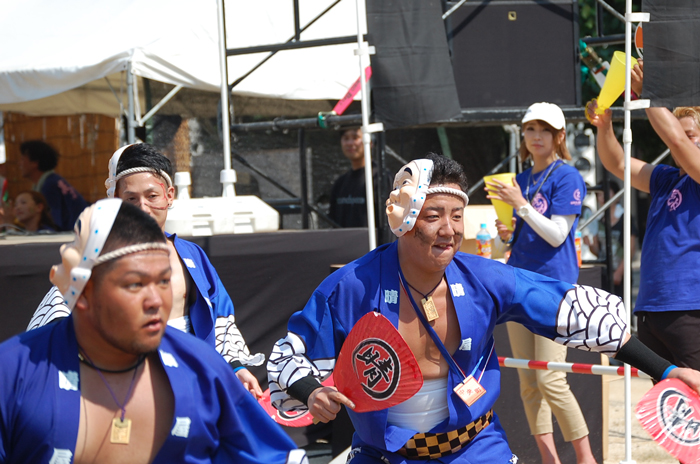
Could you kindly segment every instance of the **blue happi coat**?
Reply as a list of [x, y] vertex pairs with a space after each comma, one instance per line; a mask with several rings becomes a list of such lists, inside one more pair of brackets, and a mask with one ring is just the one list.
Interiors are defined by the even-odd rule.
[[[447, 389], [449, 417], [429, 431], [437, 433], [457, 430], [490, 411], [500, 392], [500, 373], [496, 354], [487, 358], [493, 344], [494, 325], [511, 320], [521, 323], [534, 332], [571, 347], [614, 354], [620, 347], [626, 327], [624, 308], [619, 298], [597, 289], [566, 283], [479, 257], [458, 253], [445, 271], [461, 332], [461, 345], [452, 356], [463, 372], [480, 374], [485, 369], [481, 382], [487, 393], [469, 407], [452, 391], [463, 379], [459, 373], [450, 370]], [[332, 274], [318, 287], [303, 310], [294, 314], [289, 321], [287, 337], [277, 342], [268, 362], [268, 373], [273, 404], [281, 410], [305, 410], [307, 406], [287, 394], [288, 387], [311, 374], [322, 380], [332, 373], [342, 344], [355, 323], [369, 311], [378, 311], [398, 328], [400, 299], [404, 297], [399, 280], [397, 242], [378, 248]], [[364, 413], [349, 412], [356, 431], [353, 446], [380, 452], [391, 464], [408, 462], [396, 452], [418, 431], [387, 424], [388, 409]], [[510, 462], [512, 455], [497, 417], [467, 447], [453, 455], [442, 458], [439, 462]], [[487, 366], [476, 364], [488, 358]]]
[[[175, 399], [171, 432], [156, 457], [153, 463], [306, 463], [303, 451], [294, 451], [295, 445], [281, 429], [267, 415], [250, 393], [245, 390], [231, 369], [219, 354], [200, 340], [171, 328], [167, 328], [158, 351]], [[14, 337], [0, 345], [0, 463], [34, 463], [69, 464], [73, 462], [81, 409], [80, 372], [77, 343], [73, 326], [73, 317], [69, 316], [56, 323]]]

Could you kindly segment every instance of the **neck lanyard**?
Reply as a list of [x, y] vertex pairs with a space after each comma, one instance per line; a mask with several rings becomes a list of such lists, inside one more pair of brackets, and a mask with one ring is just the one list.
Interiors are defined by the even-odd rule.
[[123, 404], [119, 402], [114, 391], [113, 390], [102, 373], [101, 369], [96, 367], [87, 354], [83, 351], [84, 356], [87, 360], [87, 365], [96, 370], [99, 376], [107, 388], [113, 399], [121, 411], [121, 421], [124, 422], [125, 416], [125, 407], [128, 401], [134, 386], [138, 368], [145, 359], [147, 357], [143, 356], [136, 364], [136, 365], [125, 370], [117, 371], [110, 371], [106, 370], [106, 372], [115, 373], [123, 373], [133, 369], [135, 371], [126, 394]]
[[[401, 285], [404, 291], [408, 296], [410, 302], [419, 319], [435, 344], [447, 362], [450, 368], [461, 377], [464, 381], [467, 377], [451, 356], [435, 331], [429, 323], [418, 307], [409, 290], [407, 290], [408, 284], [399, 265], [398, 271]], [[480, 382], [482, 376], [489, 361], [494, 348], [495, 341], [492, 342], [489, 354], [479, 379]], [[481, 362], [484, 358], [484, 354], [482, 354], [470, 375], [473, 376], [476, 372], [481, 364]]]
[[[559, 168], [562, 164], [558, 163], [562, 160], [555, 160], [549, 167], [549, 168], [541, 182], [531, 198], [529, 195], [530, 187], [532, 182], [528, 182], [525, 195], [526, 199], [530, 204], [533, 198], [537, 195], [549, 176], [554, 170]], [[530, 176], [530, 180], [532, 180], [532, 170]], [[533, 168], [534, 170], [534, 165]]]

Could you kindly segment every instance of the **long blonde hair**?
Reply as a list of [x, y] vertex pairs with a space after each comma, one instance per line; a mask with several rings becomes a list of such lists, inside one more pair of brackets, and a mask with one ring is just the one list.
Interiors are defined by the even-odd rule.
[[[566, 136], [562, 139], [561, 143], [558, 141], [560, 133], [565, 133], [565, 127], [559, 130], [556, 129], [546, 122], [541, 120], [529, 121], [523, 124], [522, 128], [525, 129], [529, 123], [531, 124], [537, 121], [544, 126], [546, 130], [552, 133], [555, 146], [555, 151], [560, 158], [566, 160], [571, 160], [572, 158], [566, 145]], [[521, 162], [525, 162], [531, 155], [528, 150], [525, 143], [521, 142], [519, 150], [519, 155]]]

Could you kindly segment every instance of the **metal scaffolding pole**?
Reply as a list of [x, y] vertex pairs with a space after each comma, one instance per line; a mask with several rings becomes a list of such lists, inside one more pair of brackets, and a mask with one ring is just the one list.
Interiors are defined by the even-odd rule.
[[377, 245], [376, 234], [373, 181], [371, 157], [371, 133], [383, 131], [383, 126], [381, 123], [369, 124], [369, 118], [370, 114], [369, 95], [365, 74], [365, 70], [368, 65], [367, 61], [367, 57], [374, 52], [374, 47], [371, 47], [363, 41], [361, 26], [361, 13], [360, 2], [363, 0], [356, 0], [357, 28], [357, 38], [358, 48], [355, 52], [359, 59], [359, 65], [361, 89], [362, 129], [362, 136], [364, 148], [366, 200], [369, 248], [371, 252]]
[[[626, 72], [624, 99], [624, 122], [623, 137], [624, 159], [624, 193], [623, 208], [626, 213], [623, 218], [624, 250], [624, 267], [623, 298], [624, 304], [627, 309], [627, 326], [631, 326], [631, 243], [630, 239], [631, 231], [631, 176], [630, 166], [632, 137], [631, 124], [631, 110], [649, 107], [649, 100], [641, 100], [631, 101], [631, 62], [632, 40], [632, 22], [645, 22], [649, 20], [649, 13], [632, 13], [632, 0], [626, 0], [625, 25], [625, 74]], [[630, 464], [634, 463], [631, 454], [631, 433], [632, 419], [630, 366], [625, 363], [625, 378], [624, 382], [625, 398], [625, 459], [623, 463]]]
[[126, 75], [127, 87], [127, 100], [128, 104], [127, 109], [127, 143], [131, 144], [135, 143], [135, 113], [134, 90], [134, 77], [132, 71], [132, 65], [130, 60], [127, 65]]

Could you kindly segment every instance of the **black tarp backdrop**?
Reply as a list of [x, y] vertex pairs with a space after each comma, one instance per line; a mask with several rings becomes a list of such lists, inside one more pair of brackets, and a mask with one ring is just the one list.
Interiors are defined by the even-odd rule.
[[[442, 2], [437, 0], [367, 0], [369, 41], [376, 47], [376, 54], [372, 56], [372, 103], [376, 120], [383, 122], [387, 129], [421, 125], [460, 119], [463, 109], [525, 108], [536, 101], [549, 101], [565, 106], [580, 106], [580, 74], [578, 48], [578, 3], [571, 0], [537, 0], [481, 1], [464, 3], [446, 22], [442, 20]], [[456, 2], [447, 2], [445, 6], [450, 7]]]
[[447, 19], [447, 36], [452, 56], [452, 63], [461, 108], [525, 108], [535, 102], [545, 101], [564, 106], [581, 106], [581, 85], [578, 42], [578, 3], [571, 0], [511, 0], [507, 1], [468, 1]]
[[461, 115], [442, 17], [442, 5], [440, 0], [367, 0], [367, 19], [370, 44], [376, 46], [376, 54], [371, 57], [373, 75], [371, 80], [373, 108], [376, 120], [382, 122], [387, 129], [426, 124], [457, 118]]
[[644, 44], [643, 56], [644, 60], [644, 85], [642, 97], [651, 100], [652, 107], [700, 106], [700, 8], [697, 0], [642, 0], [642, 11], [650, 14], [650, 22], [643, 24]]

